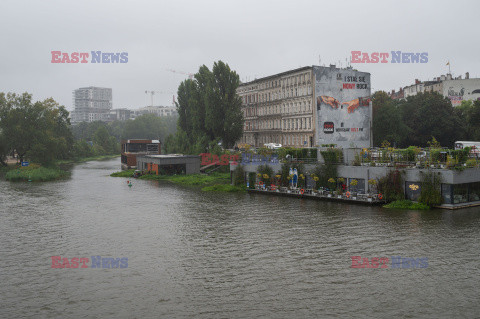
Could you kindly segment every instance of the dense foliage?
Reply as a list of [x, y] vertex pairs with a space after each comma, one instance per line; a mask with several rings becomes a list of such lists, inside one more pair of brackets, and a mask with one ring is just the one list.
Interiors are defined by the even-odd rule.
[[385, 177], [379, 179], [377, 187], [379, 193], [381, 193], [386, 201], [392, 201], [401, 200], [405, 198], [403, 187], [404, 181], [401, 171], [397, 170], [390, 170]]
[[233, 184], [236, 186], [241, 186], [245, 184], [245, 171], [242, 165], [237, 165], [237, 166], [233, 173]]
[[204, 65], [200, 67], [199, 71], [195, 74], [194, 79], [187, 79], [180, 84], [177, 95], [178, 125], [177, 134], [169, 136], [166, 140], [166, 148], [168, 153], [196, 154], [208, 151], [213, 146], [221, 142], [224, 148], [232, 148], [236, 141], [243, 135], [243, 115], [241, 109], [242, 101], [235, 91], [240, 84], [239, 77], [235, 71], [231, 70], [228, 65], [219, 60], [214, 65], [211, 71]]
[[27, 158], [33, 161], [44, 164], [51, 164], [57, 159], [67, 159], [72, 155], [73, 143], [73, 137], [69, 129], [68, 111], [50, 98], [43, 101], [32, 102], [32, 95], [25, 93], [19, 95], [11, 93], [5, 94], [0, 92], [0, 151], [2, 154], [1, 158], [2, 160], [15, 149], [21, 161]]
[[422, 203], [416, 203], [409, 200], [397, 200], [383, 206], [383, 207], [387, 208], [398, 209], [419, 210], [429, 210], [430, 206], [427, 205]]
[[413, 145], [424, 147], [428, 146], [428, 141], [435, 137], [442, 146], [453, 147], [454, 142], [458, 140], [480, 140], [480, 101], [463, 101], [459, 107], [452, 107], [450, 100], [435, 92], [421, 93], [403, 100], [391, 100], [385, 92], [379, 91], [373, 95], [373, 128], [374, 146], [380, 146], [384, 140], [397, 147], [406, 147]]
[[118, 154], [120, 153], [120, 140], [130, 138], [158, 139], [164, 142], [165, 137], [169, 134], [175, 133], [177, 117], [158, 117], [152, 114], [143, 115], [131, 120], [122, 122], [118, 121], [107, 123], [98, 121], [89, 123], [85, 122], [72, 126], [68, 118], [69, 114], [67, 110], [52, 99], [34, 102], [31, 95], [27, 93], [21, 95], [0, 93], [0, 164], [6, 165], [6, 156], [16, 152], [20, 160], [27, 160], [45, 165], [51, 165], [60, 160], [68, 160]]
[[420, 199], [419, 197], [419, 202], [429, 206], [430, 207], [437, 206], [442, 204], [443, 200], [441, 192], [441, 180], [440, 175], [435, 173], [431, 171], [427, 171], [429, 172], [422, 173], [421, 190]]

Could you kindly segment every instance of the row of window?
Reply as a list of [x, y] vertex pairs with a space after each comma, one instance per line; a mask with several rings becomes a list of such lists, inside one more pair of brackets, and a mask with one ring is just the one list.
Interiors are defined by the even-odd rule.
[[266, 102], [293, 97], [303, 96], [312, 94], [312, 86], [302, 86], [300, 87], [285, 89], [279, 89], [271, 92], [265, 93], [256, 93], [243, 96], [243, 104], [246, 104], [262, 102]]
[[302, 102], [298, 102], [288, 103], [281, 105], [276, 105], [257, 107], [250, 107], [244, 108], [243, 112], [245, 117], [270, 115], [283, 114], [312, 113], [312, 104], [311, 100], [305, 100]]
[[281, 129], [285, 131], [298, 130], [312, 130], [312, 117], [304, 117], [300, 118], [282, 119], [284, 120], [276, 119], [267, 120], [251, 121], [245, 121], [245, 128], [244, 126], [245, 131], [259, 130], [274, 129]]
[[260, 146], [269, 143], [278, 143], [284, 145], [282, 146], [310, 147], [313, 141], [313, 137], [309, 135], [290, 134], [286, 135], [282, 135], [278, 134], [274, 135], [263, 135], [258, 137], [256, 142], [253, 135], [249, 134], [242, 137], [242, 142], [247, 144], [254, 145], [257, 143], [259, 144], [255, 146]]

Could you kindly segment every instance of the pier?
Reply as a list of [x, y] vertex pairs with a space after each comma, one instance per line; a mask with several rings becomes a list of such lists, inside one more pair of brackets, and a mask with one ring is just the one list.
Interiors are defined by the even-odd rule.
[[355, 196], [343, 194], [339, 195], [332, 194], [328, 192], [324, 191], [319, 191], [310, 189], [304, 190], [303, 195], [300, 189], [289, 189], [285, 187], [281, 187], [273, 190], [267, 188], [263, 189], [263, 188], [248, 189], [247, 192], [252, 193], [266, 195], [300, 198], [339, 202], [351, 204], [374, 205], [381, 205], [386, 204], [386, 201], [382, 199], [379, 199], [379, 194], [372, 195], [370, 194], [355, 194]]

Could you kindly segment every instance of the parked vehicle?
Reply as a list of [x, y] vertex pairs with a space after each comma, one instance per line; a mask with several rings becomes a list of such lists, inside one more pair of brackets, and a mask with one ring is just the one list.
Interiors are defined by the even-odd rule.
[[264, 147], [274, 150], [278, 149], [282, 147], [282, 144], [274, 143], [268, 143], [263, 145], [266, 146]]
[[471, 148], [470, 152], [470, 156], [479, 157], [480, 157], [480, 142], [470, 141], [456, 141], [455, 144], [455, 150], [461, 150], [467, 147], [469, 147]]

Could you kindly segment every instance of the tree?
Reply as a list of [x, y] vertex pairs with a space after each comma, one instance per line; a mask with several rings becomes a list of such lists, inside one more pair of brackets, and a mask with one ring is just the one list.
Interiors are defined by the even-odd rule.
[[391, 103], [389, 103], [378, 110], [373, 122], [373, 129], [374, 145], [379, 146], [385, 139], [389, 142], [394, 145], [402, 145], [407, 136], [411, 130], [407, 125], [405, 125], [402, 119], [401, 111], [398, 107]]
[[414, 96], [407, 98], [407, 104], [409, 104], [404, 113], [404, 121], [409, 126], [413, 133], [411, 135], [412, 145], [426, 146], [428, 141], [434, 136], [441, 145], [452, 147], [455, 141], [459, 137], [463, 135], [461, 121], [451, 104], [450, 100], [435, 92], [419, 93]]
[[52, 163], [55, 159], [68, 158], [71, 154], [73, 142], [72, 134], [68, 128], [70, 124], [68, 118], [68, 113], [64, 107], [59, 105], [52, 99], [47, 99], [43, 101], [32, 102], [32, 95], [25, 93], [21, 95], [0, 93], [0, 129], [3, 135], [8, 137], [5, 147], [9, 150], [16, 150], [21, 161], [26, 157], [43, 164]]
[[[166, 150], [181, 150], [186, 153], [196, 153], [201, 150], [202, 152], [212, 148], [212, 143], [221, 141], [224, 148], [231, 148], [243, 133], [243, 114], [241, 110], [241, 99], [236, 93], [239, 83], [239, 76], [222, 61], [214, 62], [212, 72], [204, 65], [200, 67], [193, 80], [189, 79], [182, 82], [178, 88], [176, 105], [179, 114], [177, 135], [167, 138]], [[177, 146], [173, 145], [178, 142]]]
[[243, 134], [243, 114], [241, 110], [241, 98], [236, 94], [236, 90], [240, 84], [239, 77], [235, 72], [230, 70], [229, 66], [221, 61], [214, 63], [213, 71], [213, 84], [207, 96], [205, 123], [206, 130], [213, 133], [213, 137], [217, 137], [221, 138], [225, 148], [231, 148], [235, 143]]
[[8, 165], [6, 163], [6, 156], [8, 155], [9, 151], [7, 144], [6, 138], [5, 137], [1, 131], [0, 129], [0, 165], [4, 166]]
[[461, 120], [463, 125], [464, 131], [464, 135], [458, 140], [469, 140], [480, 141], [480, 101], [478, 100], [473, 102], [469, 100], [463, 100], [461, 105], [456, 107], [455, 110], [457, 115]]
[[388, 94], [384, 91], [377, 91], [373, 94], [372, 99], [372, 112], [373, 118], [374, 120], [376, 116], [378, 111], [382, 109], [384, 107], [391, 104], [392, 100]]

